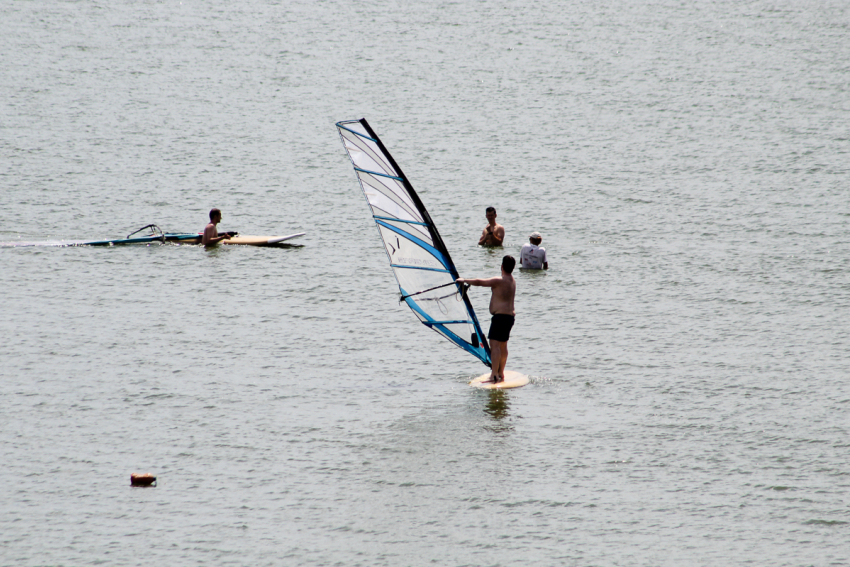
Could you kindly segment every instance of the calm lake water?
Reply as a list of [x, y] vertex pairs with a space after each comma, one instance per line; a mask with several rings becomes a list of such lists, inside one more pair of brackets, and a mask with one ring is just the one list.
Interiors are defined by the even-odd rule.
[[[34, 2], [8, 1], [0, 8], [0, 242], [115, 238], [153, 221], [168, 231], [201, 231], [211, 207], [223, 209], [222, 229], [272, 236], [307, 231], [296, 247], [279, 249], [163, 245], [103, 248], [2, 247], [0, 334], [0, 565], [483, 565], [850, 565], [850, 68], [850, 5], [840, 1], [472, 2]], [[507, 367], [531, 375], [531, 385], [502, 394], [473, 390], [465, 383], [487, 368], [422, 325], [398, 300], [397, 287], [333, 123], [366, 116], [418, 190], [464, 277], [495, 276], [503, 253], [517, 253], [532, 231], [542, 232], [551, 270], [518, 274], [517, 318]], [[504, 251], [476, 247], [487, 205], [495, 206], [508, 233]], [[130, 488], [129, 473], [150, 471], [159, 478], [156, 489]], [[472, 301], [485, 320], [489, 294], [477, 288]]]

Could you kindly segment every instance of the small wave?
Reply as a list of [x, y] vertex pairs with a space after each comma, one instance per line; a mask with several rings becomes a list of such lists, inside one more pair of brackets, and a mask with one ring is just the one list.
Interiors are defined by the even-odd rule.
[[828, 526], [839, 525], [845, 525], [849, 523], [848, 521], [832, 520], [811, 520], [804, 522], [804, 525], [824, 525]]

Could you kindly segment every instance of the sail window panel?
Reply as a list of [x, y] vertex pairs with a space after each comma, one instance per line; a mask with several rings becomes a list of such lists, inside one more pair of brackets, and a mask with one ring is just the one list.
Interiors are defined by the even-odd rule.
[[387, 224], [398, 229], [399, 231], [407, 232], [433, 246], [432, 238], [427, 226], [401, 222], [397, 222], [387, 219], [381, 219]]
[[[357, 172], [364, 192], [370, 205], [377, 206], [387, 213], [383, 216], [393, 216], [401, 219], [419, 222], [423, 222], [422, 217], [409, 197], [397, 181], [390, 179], [377, 177], [363, 172]], [[381, 201], [381, 197], [394, 203], [395, 207]]]
[[[456, 300], [450, 298], [435, 302], [417, 301], [416, 303], [429, 318], [429, 321], [463, 321], [467, 319], [468, 315], [465, 309], [458, 310], [451, 304]], [[463, 337], [470, 332], [464, 331], [459, 336]], [[461, 324], [464, 327], [469, 325]]]
[[420, 313], [413, 311], [423, 324], [436, 331], [451, 341], [461, 346], [467, 345], [471, 347], [470, 339], [473, 331], [471, 325], [463, 323], [443, 324], [436, 324], [430, 319], [425, 317]]
[[[407, 301], [412, 301], [416, 307], [427, 315], [430, 321], [466, 321], [470, 319], [465, 304], [454, 285], [444, 287], [409, 297]], [[394, 271], [401, 290], [406, 294], [410, 294], [452, 282], [452, 278], [450, 275], [420, 270], [395, 268]]]
[[[409, 298], [429, 314], [434, 314], [434, 320], [469, 320], [465, 304], [460, 296], [456, 285], [445, 285], [453, 283], [453, 277], [449, 274], [427, 270], [393, 267], [400, 288], [405, 295], [416, 294]], [[440, 312], [444, 315], [435, 315]], [[444, 285], [436, 289], [430, 289]], [[425, 290], [431, 290], [421, 294]]]
[[461, 330], [460, 333], [455, 332], [457, 329], [445, 329], [453, 334], [450, 334], [439, 327], [435, 326], [431, 328], [450, 341], [470, 351], [473, 348], [467, 337], [468, 333], [470, 336], [472, 335], [465, 330]]
[[[406, 294], [423, 292], [425, 290], [451, 283], [455, 280], [452, 275], [443, 271], [436, 271], [429, 269], [420, 269], [416, 267], [409, 267], [411, 264], [398, 264], [394, 263], [393, 268], [397, 275], [399, 285]], [[458, 290], [456, 285], [447, 285], [445, 287], [426, 292], [416, 296], [414, 299], [424, 298], [431, 299], [445, 296], [449, 294], [453, 294]]]
[[[406, 295], [413, 294], [419, 294], [411, 297], [415, 302], [442, 301], [454, 301], [465, 310], [465, 305], [457, 295], [458, 287], [455, 285], [446, 285], [452, 283], [454, 278], [449, 274], [442, 272], [399, 267], [397, 265], [393, 268], [400, 288]], [[466, 320], [467, 316], [459, 317]], [[437, 289], [430, 289], [445, 285]], [[432, 290], [423, 293], [424, 290]]]
[[[395, 231], [378, 223], [379, 230], [386, 247], [391, 264], [418, 268], [443, 270], [447, 269], [440, 257], [436, 256], [428, 249], [412, 239], [417, 236], [406, 231]], [[447, 278], [451, 278], [450, 274], [444, 274]]]
[[463, 323], [458, 324], [453, 324], [443, 325], [446, 329], [461, 339], [461, 341], [471, 345], [471, 336], [474, 331], [473, 327], [469, 324]]
[[[446, 298], [439, 301], [419, 301], [418, 295], [415, 302], [417, 309], [413, 310], [423, 323], [431, 323], [443, 321], [464, 321], [468, 319], [468, 314], [465, 309], [458, 310], [454, 303], [458, 302], [452, 298]], [[454, 323], [443, 326], [450, 327], [459, 327], [457, 333], [460, 337], [464, 337], [471, 332], [466, 328], [470, 326], [465, 323]], [[430, 327], [436, 329], [435, 325], [431, 324]]]

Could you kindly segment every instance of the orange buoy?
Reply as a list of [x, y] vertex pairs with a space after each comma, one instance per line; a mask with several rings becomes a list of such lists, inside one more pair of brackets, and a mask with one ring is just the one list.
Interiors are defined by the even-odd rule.
[[156, 477], [150, 473], [132, 473], [130, 476], [131, 482], [131, 486], [141, 486], [145, 487], [150, 486], [156, 486]]

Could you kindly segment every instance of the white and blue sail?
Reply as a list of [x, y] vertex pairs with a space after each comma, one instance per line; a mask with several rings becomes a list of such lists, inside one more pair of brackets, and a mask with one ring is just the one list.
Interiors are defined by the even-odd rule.
[[475, 356], [487, 366], [491, 365], [490, 350], [470, 302], [461, 286], [455, 282], [459, 275], [433, 221], [409, 181], [365, 119], [340, 122], [336, 124], [343, 144], [349, 156], [381, 237], [402, 298], [423, 324], [442, 335], [451, 342]]

